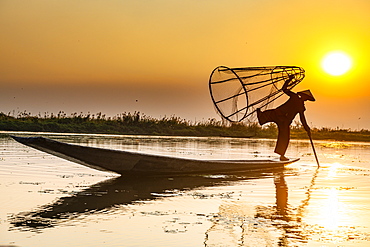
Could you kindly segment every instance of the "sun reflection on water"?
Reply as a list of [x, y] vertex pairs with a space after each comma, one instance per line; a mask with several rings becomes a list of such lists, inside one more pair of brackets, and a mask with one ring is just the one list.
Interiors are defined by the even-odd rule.
[[[331, 164], [326, 164], [320, 172], [324, 175], [315, 187], [315, 194], [312, 199], [311, 215], [305, 219], [308, 224], [305, 229], [311, 231], [311, 236], [318, 235], [321, 242], [336, 242], [351, 241], [355, 239], [360, 240], [368, 240], [368, 234], [358, 231], [358, 227], [362, 218], [357, 215], [353, 206], [354, 193], [356, 193], [356, 188], [347, 186], [349, 182], [343, 175], [349, 168], [340, 163], [336, 162]], [[309, 224], [314, 222], [314, 224]]]
[[329, 188], [331, 189], [326, 189], [323, 191], [326, 195], [325, 194], [326, 197], [322, 203], [322, 205], [321, 209], [318, 213], [321, 220], [319, 224], [326, 228], [328, 230], [333, 230], [337, 229], [340, 223], [341, 213], [340, 215], [340, 210], [343, 206], [339, 201], [339, 197], [338, 192], [339, 191], [334, 188]]
[[348, 213], [345, 209], [345, 206], [343, 202], [341, 202], [341, 196], [340, 192], [342, 187], [335, 186], [337, 184], [334, 180], [338, 179], [338, 174], [339, 170], [343, 168], [343, 165], [337, 162], [326, 165], [327, 170], [327, 174], [324, 179], [329, 182], [326, 182], [327, 185], [322, 187], [320, 191], [322, 195], [319, 201], [317, 216], [318, 222], [316, 222], [327, 230], [336, 230], [342, 223], [344, 216]]
[[331, 164], [329, 164], [328, 167], [329, 170], [326, 179], [331, 180], [333, 180], [337, 175], [339, 169], [343, 168], [343, 165], [337, 162]]

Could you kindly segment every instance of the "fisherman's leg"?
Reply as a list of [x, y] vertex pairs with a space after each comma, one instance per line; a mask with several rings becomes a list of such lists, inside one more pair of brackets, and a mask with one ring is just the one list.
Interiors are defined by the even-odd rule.
[[289, 144], [290, 138], [290, 125], [286, 124], [278, 124], [278, 138], [276, 143], [275, 152], [276, 153], [280, 155], [280, 160], [285, 161], [283, 160], [288, 160], [285, 156], [286, 151]]
[[274, 109], [270, 110], [267, 110], [262, 112], [260, 108], [258, 108], [257, 111], [257, 116], [259, 124], [262, 125], [268, 122], [274, 122], [275, 116], [276, 114]]

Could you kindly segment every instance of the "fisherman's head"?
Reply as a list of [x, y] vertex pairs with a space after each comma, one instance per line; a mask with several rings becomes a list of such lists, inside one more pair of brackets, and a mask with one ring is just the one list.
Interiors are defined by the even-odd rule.
[[305, 90], [303, 91], [297, 92], [297, 93], [301, 98], [302, 99], [305, 101], [307, 100], [311, 101], [315, 101], [315, 99], [310, 90]]

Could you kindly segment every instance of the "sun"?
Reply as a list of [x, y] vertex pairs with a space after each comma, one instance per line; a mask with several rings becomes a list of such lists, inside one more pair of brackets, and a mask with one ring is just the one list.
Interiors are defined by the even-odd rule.
[[327, 54], [323, 59], [321, 64], [324, 71], [329, 74], [335, 76], [339, 76], [344, 74], [351, 69], [352, 65], [352, 61], [350, 57], [345, 53], [340, 51], [335, 51]]

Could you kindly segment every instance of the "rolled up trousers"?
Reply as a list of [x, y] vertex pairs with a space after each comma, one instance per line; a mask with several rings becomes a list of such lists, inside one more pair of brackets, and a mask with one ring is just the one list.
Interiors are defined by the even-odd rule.
[[263, 112], [261, 112], [261, 118], [263, 121], [263, 123], [272, 122], [276, 123], [278, 128], [278, 136], [274, 152], [281, 155], [285, 155], [287, 149], [289, 144], [290, 138], [290, 127], [291, 121], [284, 116], [278, 109], [273, 109], [271, 110], [267, 110]]

